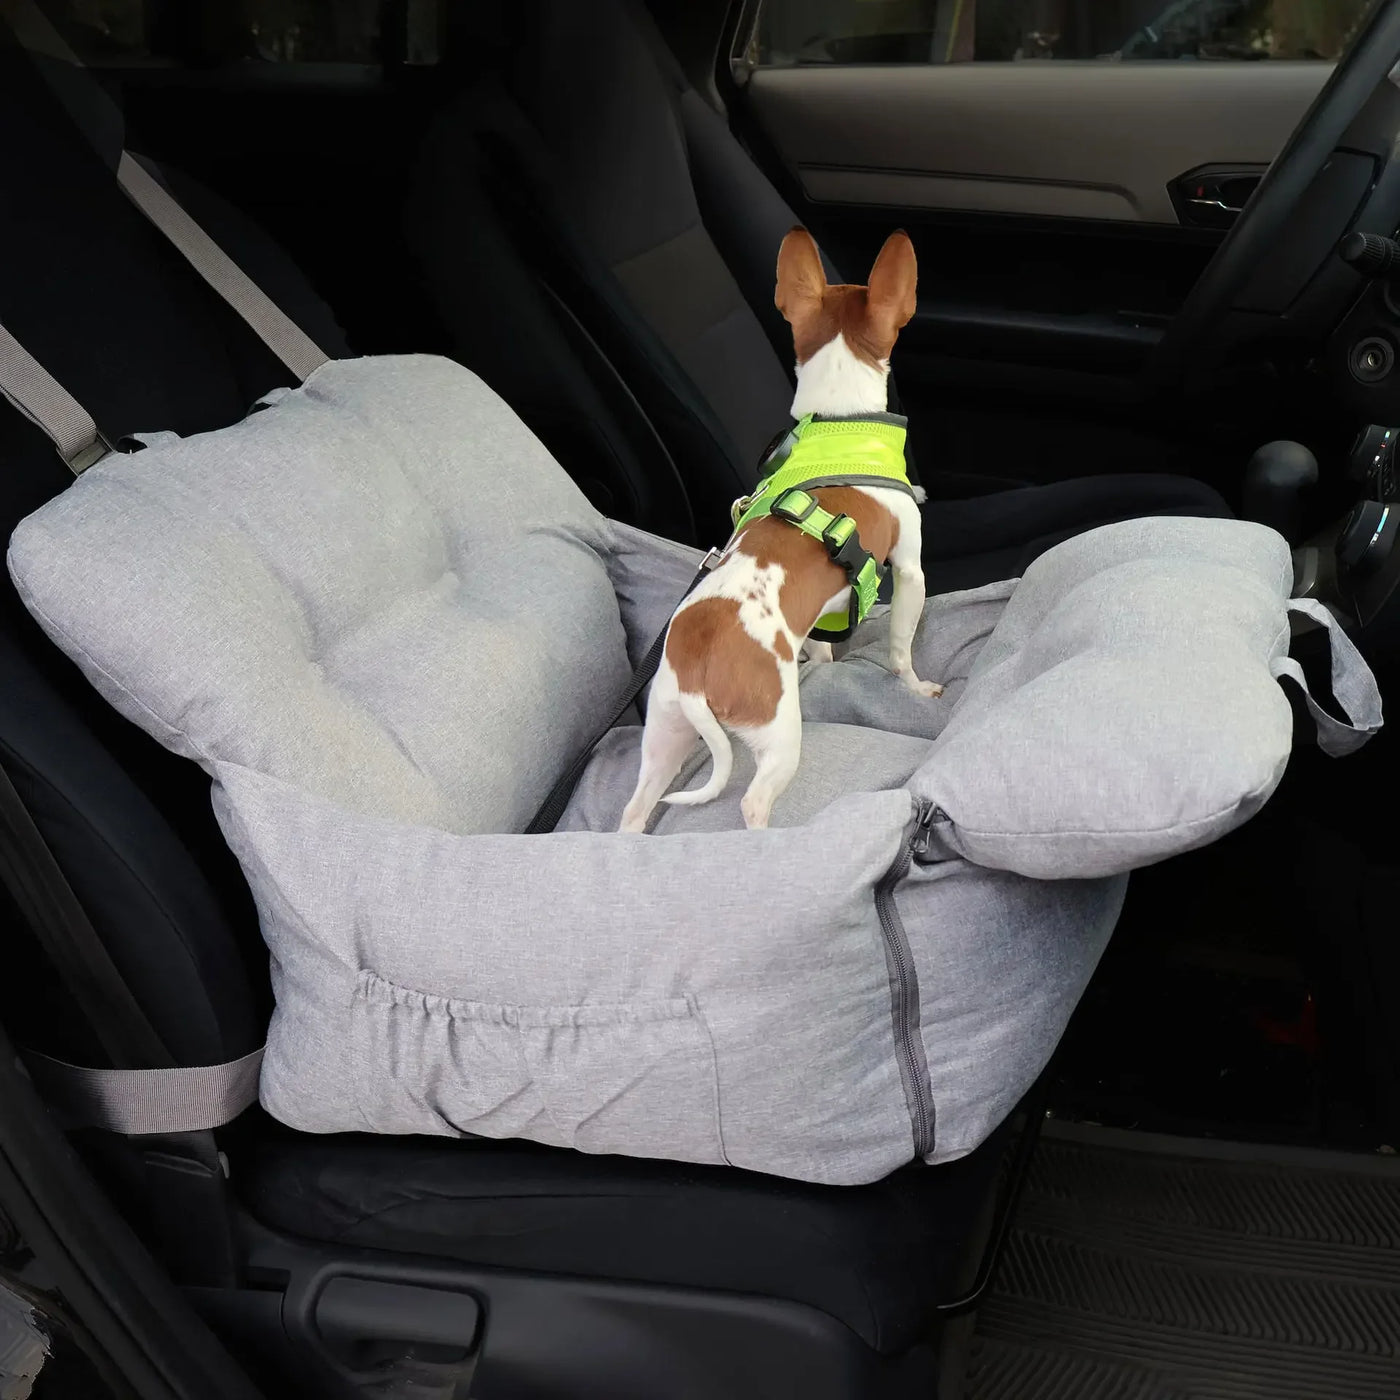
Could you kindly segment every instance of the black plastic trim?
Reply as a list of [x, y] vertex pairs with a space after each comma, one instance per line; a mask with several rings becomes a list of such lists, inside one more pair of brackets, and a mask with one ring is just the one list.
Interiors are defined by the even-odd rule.
[[142, 1400], [262, 1400], [257, 1390], [205, 1326], [98, 1189], [80, 1160], [58, 1131], [19, 1064], [13, 1045], [0, 1029], [0, 1206], [52, 1277], [67, 1304]]
[[197, 1291], [190, 1296], [213, 1326], [254, 1352], [277, 1354], [283, 1368], [298, 1359], [306, 1400], [341, 1394], [336, 1385], [351, 1375], [321, 1334], [316, 1313], [327, 1288], [337, 1279], [354, 1278], [471, 1295], [485, 1318], [476, 1350], [455, 1362], [461, 1382], [470, 1376], [471, 1393], [505, 1400], [576, 1400], [585, 1393], [612, 1400], [772, 1400], [789, 1396], [809, 1400], [928, 1400], [935, 1392], [939, 1352], [930, 1340], [896, 1356], [880, 1355], [843, 1324], [813, 1308], [784, 1300], [741, 1294], [508, 1271], [297, 1240], [245, 1220], [248, 1279], [264, 1287]]

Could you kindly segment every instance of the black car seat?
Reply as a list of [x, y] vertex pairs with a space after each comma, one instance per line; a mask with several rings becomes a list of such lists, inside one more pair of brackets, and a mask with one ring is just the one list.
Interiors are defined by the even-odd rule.
[[[936, 1306], [955, 1292], [1001, 1157], [1004, 1132], [959, 1163], [903, 1171], [868, 1188], [819, 1188], [733, 1171], [572, 1154], [513, 1142], [305, 1137], [283, 1130], [255, 1108], [218, 1133], [125, 1139], [93, 1129], [74, 1134], [96, 1173], [233, 1346], [268, 1377], [269, 1394], [320, 1394], [325, 1377], [403, 1366], [440, 1381], [476, 1366], [478, 1393], [501, 1397], [855, 1397], [927, 1397], [934, 1392]], [[0, 1016], [10, 1037], [29, 1049], [85, 1065], [212, 1064], [245, 1055], [261, 1041], [270, 1003], [265, 956], [242, 879], [211, 821], [207, 780], [112, 713], [34, 626], [6, 581], [0, 611], [0, 763], [151, 1035], [154, 1049], [114, 1046], [74, 1008], [73, 969], [56, 970], [22, 921], [25, 868], [4, 890], [9, 966], [0, 984]], [[0, 322], [89, 410], [113, 442], [143, 431], [200, 432], [237, 421], [259, 395], [290, 376], [120, 193], [111, 174], [17, 52], [0, 42], [0, 119], [26, 137], [0, 149]], [[346, 350], [333, 318], [303, 277], [254, 225], [188, 179], [165, 172], [190, 211], [324, 348]], [[72, 480], [47, 439], [27, 419], [0, 403], [0, 511], [5, 531]]]
[[[472, 64], [426, 139], [407, 216], [407, 235], [457, 357], [509, 394], [521, 384], [520, 410], [567, 463], [588, 439], [593, 460], [606, 455], [621, 497], [641, 506], [632, 522], [675, 535], [677, 511], [654, 498], [673, 495], [678, 476], [702, 544], [721, 543], [728, 532], [728, 503], [751, 488], [761, 451], [790, 422], [792, 335], [773, 304], [776, 249], [796, 218], [717, 113], [687, 82], [638, 0], [483, 0], [470, 11]], [[946, 501], [926, 513], [925, 566], [930, 593], [1017, 575], [1037, 552], [1085, 528], [1140, 514], [1228, 515], [1217, 492], [1197, 481], [1167, 476], [1111, 476]], [[620, 378], [659, 437], [664, 453], [637, 451], [638, 430], [625, 441], [610, 416], [597, 420], [574, 380], [557, 379], [522, 324], [545, 328], [553, 315], [552, 334], [585, 340], [595, 387]], [[910, 437], [917, 473], [937, 498], [936, 446]], [[543, 286], [532, 306], [514, 290], [523, 259]]]

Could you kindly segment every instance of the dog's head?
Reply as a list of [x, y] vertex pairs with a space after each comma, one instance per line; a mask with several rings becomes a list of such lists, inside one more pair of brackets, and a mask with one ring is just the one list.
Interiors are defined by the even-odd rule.
[[912, 242], [902, 229], [890, 235], [878, 255], [866, 285], [828, 284], [815, 240], [803, 227], [795, 227], [785, 236], [778, 257], [775, 303], [793, 329], [796, 360], [799, 368], [840, 335], [854, 356], [875, 370], [885, 371], [899, 331], [912, 318], [916, 302], [917, 264]]

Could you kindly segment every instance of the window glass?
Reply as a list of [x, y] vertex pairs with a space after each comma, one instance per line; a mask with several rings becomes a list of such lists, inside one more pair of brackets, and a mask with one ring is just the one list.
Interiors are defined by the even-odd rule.
[[370, 65], [379, 61], [379, 0], [266, 0], [242, 0], [242, 25], [253, 42], [259, 59], [276, 62], [352, 63]]
[[930, 63], [1064, 59], [1141, 60], [1336, 60], [1345, 50], [1373, 0], [761, 0], [755, 37], [758, 63], [769, 66], [817, 63]]
[[438, 63], [445, 22], [444, 0], [407, 0], [407, 28], [406, 61], [414, 65], [429, 65]]
[[389, 46], [412, 64], [437, 63], [443, 7], [448, 0], [268, 0], [42, 0], [42, 7], [86, 63], [99, 64], [181, 63], [218, 64], [251, 60], [281, 64], [311, 63], [374, 66], [383, 62], [382, 30], [389, 21], [398, 27], [401, 41]]
[[147, 18], [145, 0], [43, 0], [40, 7], [85, 63], [94, 64], [143, 60], [150, 57], [145, 33]]

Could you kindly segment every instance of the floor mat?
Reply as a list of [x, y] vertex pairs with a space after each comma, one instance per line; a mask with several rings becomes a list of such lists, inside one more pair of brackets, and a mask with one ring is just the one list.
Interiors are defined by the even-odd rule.
[[1376, 1400], [1400, 1397], [1400, 1159], [1226, 1145], [1051, 1124], [1037, 1151], [993, 1291], [979, 1311], [967, 1389], [968, 1400]]

